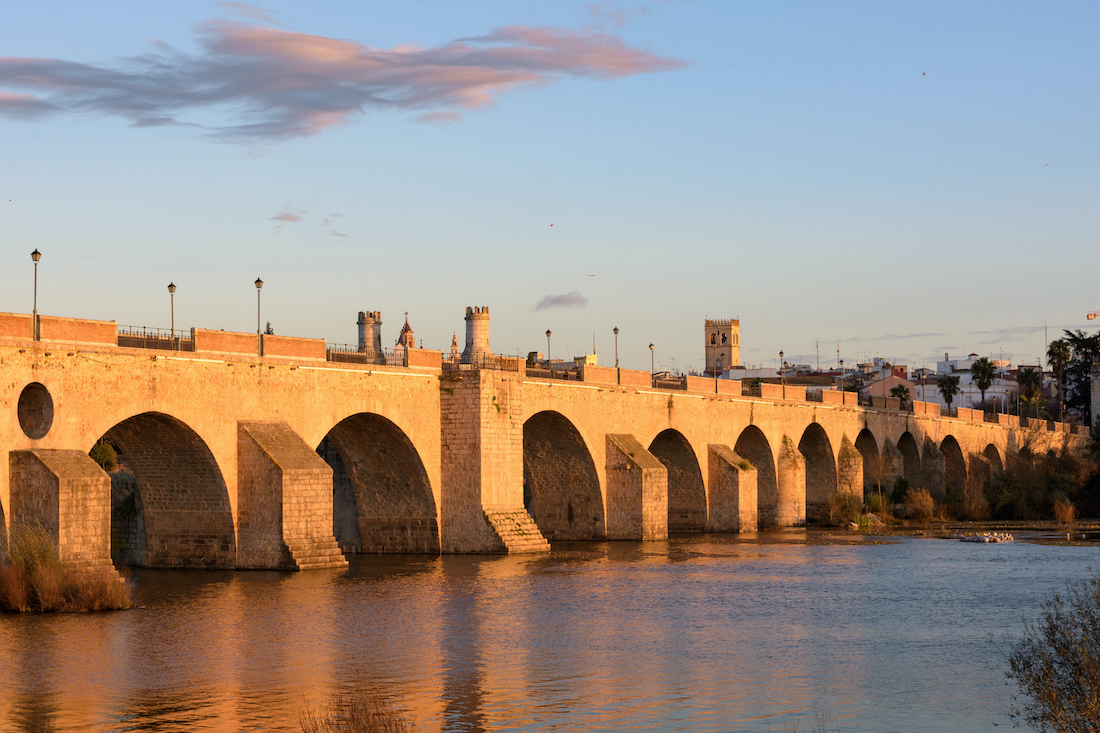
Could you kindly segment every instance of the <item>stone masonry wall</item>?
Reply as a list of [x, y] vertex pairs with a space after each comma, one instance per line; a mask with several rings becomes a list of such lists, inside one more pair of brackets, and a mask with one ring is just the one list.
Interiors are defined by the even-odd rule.
[[668, 538], [668, 472], [664, 465], [641, 445], [631, 434], [608, 434], [607, 439], [607, 539], [655, 540]]
[[12, 451], [9, 456], [12, 493], [12, 525], [41, 525], [56, 539], [59, 557], [63, 563], [80, 567], [110, 566], [110, 478], [85, 452], [72, 450]]
[[757, 528], [758, 503], [757, 494], [757, 470], [728, 446], [712, 444], [708, 446], [709, 495], [708, 500], [709, 513], [707, 523], [707, 532], [755, 532]]
[[581, 436], [566, 419], [557, 413], [545, 412], [532, 417], [523, 427], [523, 454], [525, 477], [525, 501], [533, 518], [545, 537], [550, 540], [588, 540], [601, 539], [605, 536], [604, 507], [596, 467]]
[[704, 531], [707, 521], [707, 498], [699, 461], [684, 437], [678, 431], [668, 430], [658, 435], [648, 450], [667, 468], [668, 498], [668, 530], [674, 532]]

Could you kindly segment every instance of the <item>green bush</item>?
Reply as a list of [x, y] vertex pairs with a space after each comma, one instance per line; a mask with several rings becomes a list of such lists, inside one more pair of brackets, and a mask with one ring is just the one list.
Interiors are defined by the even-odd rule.
[[110, 444], [101, 442], [96, 444], [89, 453], [90, 457], [106, 471], [111, 472], [115, 471], [118, 465], [117, 454], [115, 450]]
[[896, 504], [905, 503], [907, 494], [911, 486], [910, 482], [903, 477], [898, 477], [895, 482], [891, 495], [891, 503]]

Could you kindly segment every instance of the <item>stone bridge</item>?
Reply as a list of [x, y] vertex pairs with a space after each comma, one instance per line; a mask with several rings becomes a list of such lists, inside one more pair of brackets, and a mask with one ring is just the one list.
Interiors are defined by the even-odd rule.
[[[589, 366], [567, 379], [534, 376], [520, 359], [492, 356], [469, 335], [462, 363], [430, 350], [406, 348], [400, 360], [334, 352], [321, 340], [193, 330], [183, 351], [177, 339], [121, 347], [116, 323], [42, 317], [34, 339], [29, 315], [0, 313], [0, 549], [6, 547], [8, 528], [37, 523], [50, 530], [66, 563], [91, 566], [114, 562], [153, 567], [306, 568], [340, 566], [348, 553], [482, 553], [547, 549], [547, 540], [662, 539], [670, 532], [741, 532], [804, 524], [840, 492], [861, 496], [873, 484], [890, 486], [899, 475], [939, 496], [980, 485], [1025, 445], [1040, 449], [1080, 444], [1084, 439], [1061, 424], [1020, 426], [1015, 416], [999, 415], [995, 424], [976, 411], [944, 418], [935, 405], [861, 407], [848, 401], [855, 395], [826, 391], [814, 402], [799, 388], [764, 384], [758, 396], [744, 396], [739, 382], [688, 377], [671, 389], [655, 388], [650, 373]], [[87, 454], [104, 439], [119, 449], [120, 471], [108, 475]]]

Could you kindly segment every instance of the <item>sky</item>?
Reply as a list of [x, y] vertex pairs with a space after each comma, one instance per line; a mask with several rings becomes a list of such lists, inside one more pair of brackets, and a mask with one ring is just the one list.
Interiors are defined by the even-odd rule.
[[1100, 6], [1094, 2], [844, 3], [650, 0], [644, 3], [382, 1], [95, 3], [43, 0], [6, 6], [0, 44], [0, 312], [30, 312], [33, 298], [32, 249], [39, 249], [38, 311], [166, 329], [171, 318], [167, 284], [175, 282], [175, 326], [250, 331], [256, 327], [254, 279], [263, 278], [262, 317], [280, 334], [355, 343], [358, 311], [382, 310], [384, 342], [396, 340], [405, 315], [426, 348], [449, 349], [453, 332], [463, 344], [465, 307], [489, 306], [493, 351], [512, 354], [538, 350], [567, 358], [597, 350], [601, 364], [614, 363], [614, 326], [622, 367], [649, 369], [651, 342], [658, 368], [703, 369], [703, 319], [740, 318], [743, 364], [775, 366], [781, 349], [789, 360], [832, 366], [872, 357], [918, 366], [972, 352], [1031, 364], [1063, 328], [1089, 329], [1086, 313], [1100, 309], [1100, 182]]

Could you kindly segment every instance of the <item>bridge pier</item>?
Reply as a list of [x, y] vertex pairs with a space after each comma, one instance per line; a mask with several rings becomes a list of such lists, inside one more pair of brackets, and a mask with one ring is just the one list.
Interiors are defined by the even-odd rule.
[[946, 494], [946, 462], [945, 457], [940, 448], [930, 437], [926, 437], [923, 450], [922, 467], [924, 486], [932, 496], [942, 501]]
[[542, 551], [550, 548], [524, 507], [522, 378], [519, 372], [484, 369], [464, 369], [444, 372], [441, 378], [441, 507], [443, 551], [453, 553], [489, 553]]
[[904, 461], [901, 453], [890, 439], [886, 438], [883, 442], [882, 456], [881, 487], [883, 492], [888, 496], [892, 490], [897, 479], [903, 475], [903, 465]]
[[804, 526], [806, 522], [806, 468], [805, 459], [789, 436], [783, 435], [778, 457], [777, 483], [778, 487], [778, 501], [776, 517], [776, 524], [781, 527]]
[[238, 540], [237, 565], [244, 569], [304, 569], [346, 567], [348, 563], [335, 541], [332, 530], [333, 496], [333, 472], [329, 465], [284, 422], [257, 422], [243, 421], [238, 423]]
[[735, 533], [756, 532], [758, 527], [757, 470], [728, 446], [712, 444], [708, 446], [708, 486], [706, 531]]
[[78, 450], [53, 450], [33, 449], [12, 451], [9, 455], [10, 520], [13, 531], [22, 526], [40, 526], [50, 534], [62, 563], [72, 569], [112, 568], [110, 549], [110, 477], [85, 453]]
[[631, 434], [607, 434], [606, 439], [606, 464], [607, 538], [625, 540], [651, 540], [668, 539], [668, 472], [665, 466]]

